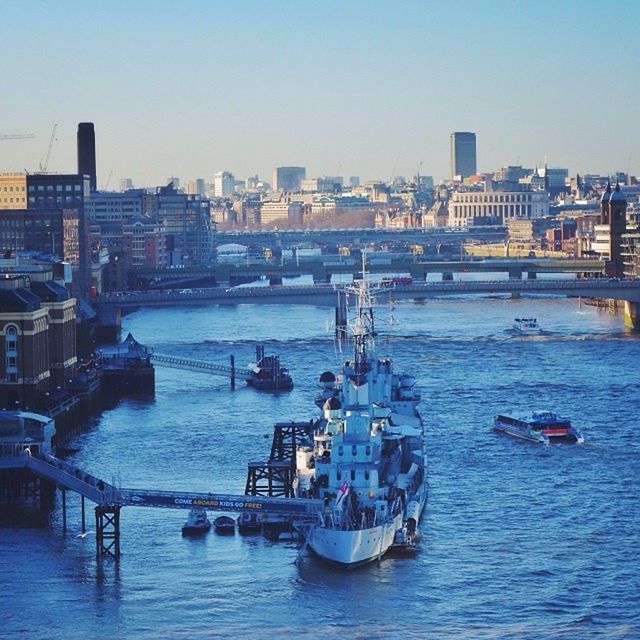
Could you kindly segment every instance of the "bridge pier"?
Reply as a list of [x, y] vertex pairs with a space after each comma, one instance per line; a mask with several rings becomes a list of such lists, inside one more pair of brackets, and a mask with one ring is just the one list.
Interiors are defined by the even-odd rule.
[[120, 557], [120, 505], [100, 505], [95, 508], [96, 528], [96, 549], [98, 558], [107, 556], [116, 559]]
[[312, 271], [313, 281], [314, 284], [331, 284], [331, 273], [324, 268], [319, 269], [314, 267]]
[[635, 331], [640, 331], [640, 303], [633, 301], [625, 301], [625, 310], [624, 315], [625, 321], [625, 325], [631, 329]]
[[280, 286], [283, 284], [283, 280], [282, 276], [270, 276], [269, 279], [269, 285], [272, 286]]
[[528, 270], [527, 275], [528, 280], [536, 280], [537, 278], [537, 272], [533, 271], [529, 271]]
[[445, 282], [453, 282], [453, 272], [443, 272], [442, 275], [442, 281]]
[[508, 270], [508, 276], [510, 280], [520, 280], [522, 279], [523, 269], [520, 267], [510, 267]]

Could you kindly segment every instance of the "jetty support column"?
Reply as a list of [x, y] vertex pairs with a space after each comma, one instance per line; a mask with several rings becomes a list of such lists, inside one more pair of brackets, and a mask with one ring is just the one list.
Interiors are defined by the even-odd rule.
[[236, 386], [236, 378], [235, 359], [234, 355], [230, 355], [231, 378], [230, 385], [232, 390], [234, 390]]
[[96, 548], [98, 558], [105, 557], [119, 558], [120, 554], [120, 505], [100, 505], [95, 508], [96, 528]]

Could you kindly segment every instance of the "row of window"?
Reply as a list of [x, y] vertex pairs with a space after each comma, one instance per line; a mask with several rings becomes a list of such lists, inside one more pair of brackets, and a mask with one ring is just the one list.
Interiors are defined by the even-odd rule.
[[5, 192], [10, 191], [24, 192], [25, 190], [25, 186], [23, 185], [14, 185], [16, 186], [10, 185], [5, 185], [1, 190]]
[[82, 190], [81, 184], [68, 184], [64, 185], [60, 184], [54, 185], [50, 184], [46, 185], [42, 184], [36, 185], [29, 185], [28, 190], [30, 193], [35, 192], [42, 192], [44, 191], [51, 192], [55, 191], [60, 192], [65, 191], [69, 192], [74, 191], [78, 192]]
[[5, 360], [7, 380], [10, 383], [15, 383], [18, 381], [17, 364], [17, 358], [18, 354], [17, 347], [18, 343], [17, 338], [18, 333], [17, 328], [13, 325], [8, 325], [5, 329]]
[[529, 193], [513, 194], [461, 194], [459, 193], [454, 195], [454, 199], [456, 203], [460, 202], [467, 203], [512, 203], [528, 202], [532, 200], [534, 194]]

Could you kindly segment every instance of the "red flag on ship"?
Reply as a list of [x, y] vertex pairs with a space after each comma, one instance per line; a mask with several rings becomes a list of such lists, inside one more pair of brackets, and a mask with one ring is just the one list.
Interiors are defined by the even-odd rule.
[[346, 478], [341, 484], [337, 492], [336, 505], [338, 507], [340, 506], [344, 498], [347, 494], [349, 490], [349, 484]]

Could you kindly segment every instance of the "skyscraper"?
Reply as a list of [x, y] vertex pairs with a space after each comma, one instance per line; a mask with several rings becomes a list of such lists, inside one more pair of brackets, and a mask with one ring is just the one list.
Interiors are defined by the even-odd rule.
[[450, 138], [451, 178], [453, 180], [457, 176], [467, 177], [473, 175], [477, 172], [476, 155], [476, 137], [475, 133], [469, 132], [452, 132]]
[[77, 149], [78, 175], [86, 175], [90, 176], [90, 191], [96, 191], [96, 161], [94, 124], [90, 122], [78, 123], [77, 140]]
[[273, 187], [275, 190], [294, 191], [300, 191], [302, 180], [306, 178], [306, 169], [302, 167], [287, 166], [289, 167], [278, 167], [274, 170], [273, 181]]

